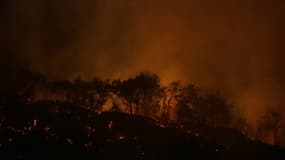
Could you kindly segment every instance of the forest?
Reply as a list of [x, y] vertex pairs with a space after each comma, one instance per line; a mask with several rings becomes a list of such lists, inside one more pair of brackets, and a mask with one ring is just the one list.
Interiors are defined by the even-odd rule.
[[92, 112], [99, 113], [107, 111], [118, 111], [130, 114], [143, 116], [158, 120], [163, 123], [192, 123], [198, 125], [204, 125], [216, 128], [217, 127], [232, 128], [237, 130], [251, 139], [258, 140], [276, 145], [284, 145], [285, 111], [282, 107], [270, 107], [260, 118], [258, 126], [254, 128], [248, 124], [246, 118], [238, 112], [236, 106], [228, 101], [226, 97], [220, 91], [209, 89], [204, 89], [193, 84], [183, 84], [179, 81], [174, 81], [166, 85], [161, 84], [160, 77], [156, 74], [149, 72], [142, 72], [134, 76], [124, 80], [119, 79], [111, 80], [107, 80], [96, 78], [89, 80], [85, 80], [78, 78], [71, 80], [51, 81], [41, 75], [30, 75], [29, 80], [17, 93], [17, 97], [21, 103], [32, 103], [50, 101], [60, 104], [65, 103], [72, 104]]

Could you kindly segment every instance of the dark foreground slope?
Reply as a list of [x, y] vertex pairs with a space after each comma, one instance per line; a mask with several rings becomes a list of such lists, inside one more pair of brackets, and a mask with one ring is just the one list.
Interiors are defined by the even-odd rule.
[[189, 126], [184, 127], [173, 125], [171, 127], [163, 125], [154, 120], [138, 116], [133, 116], [116, 112], [105, 113], [98, 115], [75, 106], [63, 104], [57, 106], [52, 103], [40, 103], [31, 105], [22, 105], [4, 106], [0, 107], [0, 160], [17, 159], [21, 160], [40, 159], [48, 160], [65, 159], [78, 159], [82, 160], [95, 159], [107, 159], [105, 160], [118, 159], [132, 160], [141, 159], [149, 160], [172, 159], [209, 159], [213, 160], [218, 159], [285, 159], [284, 150], [277, 147], [267, 145], [251, 141], [245, 137], [230, 130], [224, 129], [203, 128], [189, 124]]

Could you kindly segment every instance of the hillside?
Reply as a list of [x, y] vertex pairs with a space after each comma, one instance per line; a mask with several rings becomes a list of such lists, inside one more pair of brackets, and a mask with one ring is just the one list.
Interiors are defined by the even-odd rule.
[[61, 159], [127, 159], [133, 160], [140, 159], [150, 160], [159, 159], [226, 159], [285, 159], [285, 151], [280, 148], [252, 141], [247, 138], [235, 130], [223, 128], [212, 128], [195, 124], [171, 125], [161, 124], [157, 121], [145, 117], [130, 115], [118, 112], [107, 112], [100, 114], [93, 113], [76, 106], [65, 104], [56, 107], [50, 103], [39, 103], [35, 104], [6, 106], [1, 106], [0, 119], [0, 159], [44, 159], [48, 160]]

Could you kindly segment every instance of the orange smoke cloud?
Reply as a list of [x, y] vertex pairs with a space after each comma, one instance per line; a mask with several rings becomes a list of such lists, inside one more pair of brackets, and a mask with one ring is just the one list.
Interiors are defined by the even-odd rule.
[[[182, 80], [185, 84], [190, 82], [205, 88], [213, 88], [221, 90], [231, 101], [235, 103], [251, 124], [256, 124], [258, 117], [265, 107], [282, 103], [285, 87], [283, 83], [285, 79], [283, 68], [284, 60], [284, 22], [282, 21], [284, 13], [284, 2], [278, 0], [270, 2], [266, 1], [244, 0], [238, 1], [220, 0], [216, 1], [208, 0], [180, 0], [174, 1], [166, 0], [124, 0], [120, 1], [112, 0], [105, 0], [97, 1], [85, 0], [81, 1], [53, 0], [44, 3], [34, 0], [30, 0], [19, 7], [7, 4], [10, 8], [7, 14], [11, 20], [8, 26], [10, 35], [6, 36], [10, 39], [7, 43], [18, 52], [16, 58], [33, 71], [42, 73], [53, 79], [68, 79], [80, 76], [87, 79], [96, 76], [107, 78], [126, 78], [142, 71], [151, 71], [160, 75], [164, 84], [174, 80]], [[20, 40], [15, 42], [15, 38]]]

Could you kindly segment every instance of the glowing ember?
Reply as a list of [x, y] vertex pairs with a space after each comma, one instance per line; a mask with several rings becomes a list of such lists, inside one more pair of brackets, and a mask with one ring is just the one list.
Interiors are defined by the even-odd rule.
[[37, 120], [35, 120], [37, 119], [33, 120], [33, 126], [36, 127], [37, 125]]
[[125, 136], [120, 136], [119, 138], [120, 140], [124, 140], [125, 138]]
[[113, 121], [110, 121], [108, 125], [108, 129], [112, 129], [113, 125]]
[[68, 138], [66, 140], [68, 144], [72, 145], [73, 143], [72, 139]]

